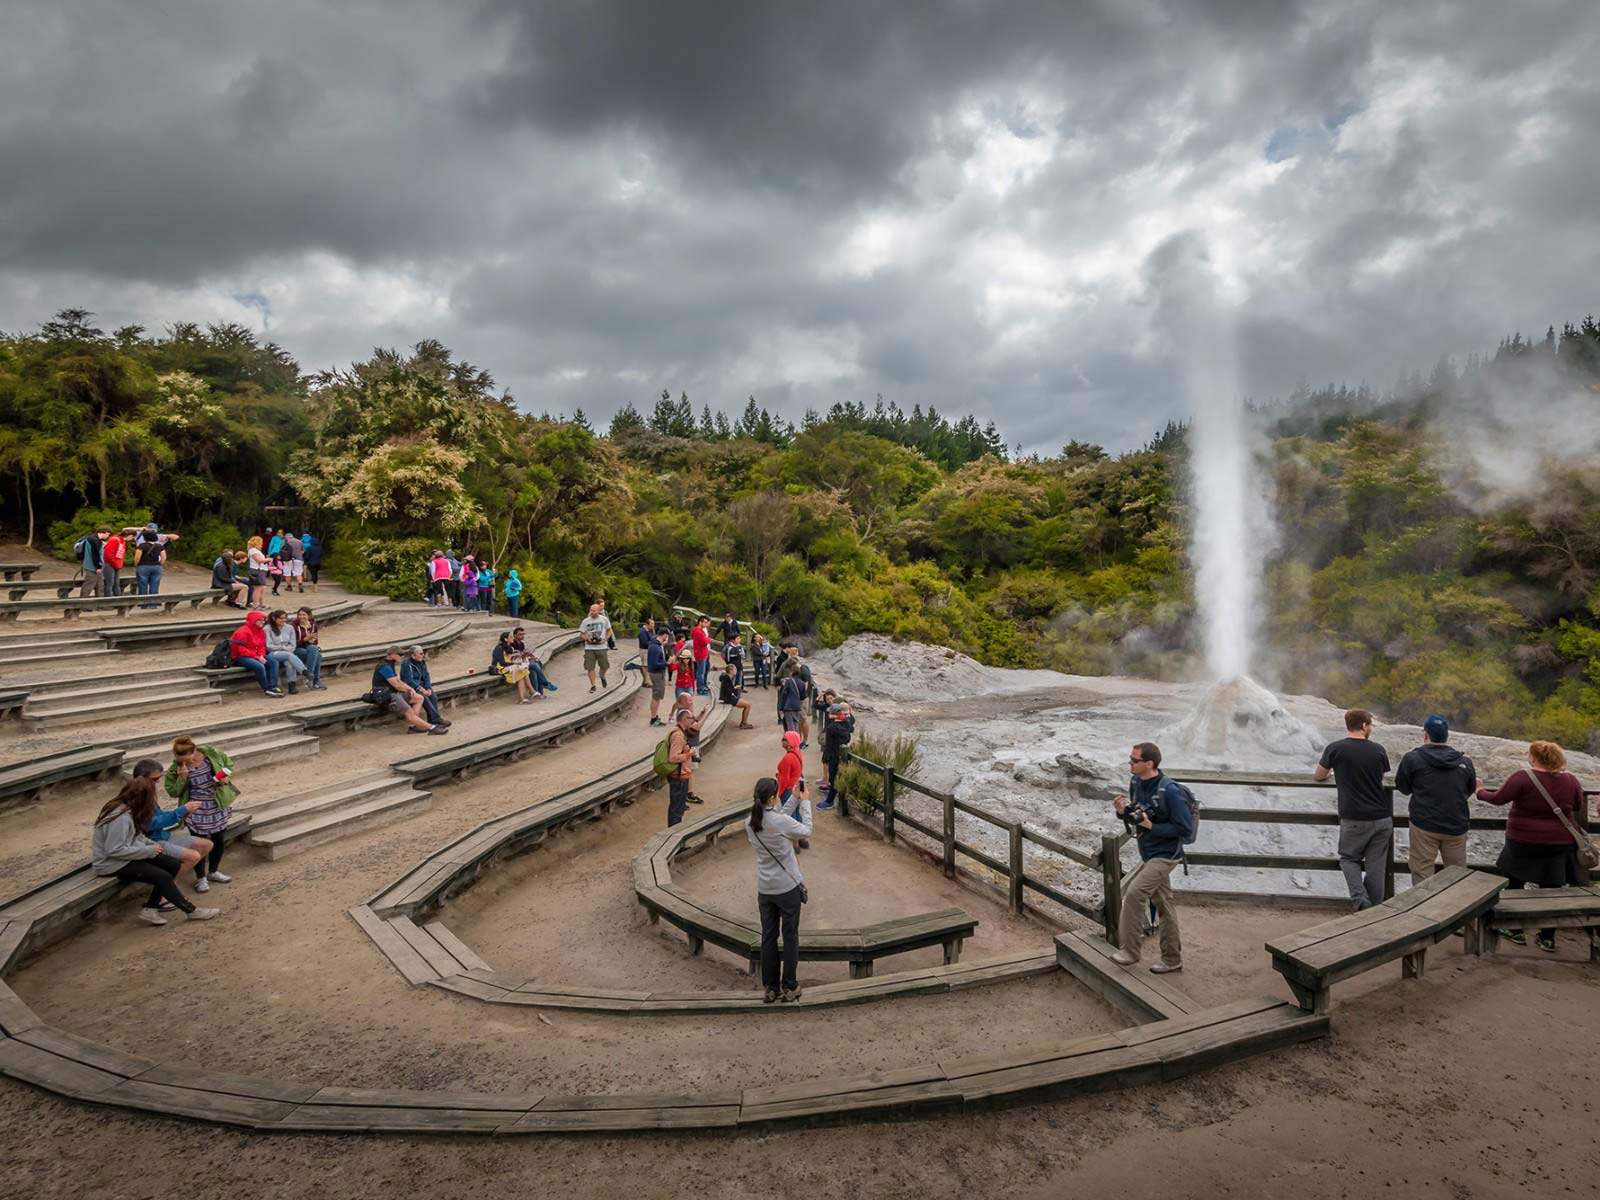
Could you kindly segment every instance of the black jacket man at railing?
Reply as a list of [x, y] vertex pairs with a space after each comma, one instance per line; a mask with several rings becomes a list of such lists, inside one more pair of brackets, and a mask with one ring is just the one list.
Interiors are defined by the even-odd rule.
[[1131, 777], [1128, 794], [1115, 797], [1114, 810], [1134, 832], [1142, 862], [1124, 882], [1118, 927], [1120, 948], [1112, 960], [1127, 967], [1139, 962], [1146, 905], [1155, 902], [1161, 959], [1150, 967], [1151, 973], [1164, 974], [1182, 969], [1181, 940], [1174, 896], [1169, 876], [1182, 860], [1184, 840], [1193, 832], [1193, 816], [1182, 787], [1160, 772], [1161, 751], [1154, 743], [1146, 742], [1133, 746], [1129, 758]]
[[1444, 716], [1436, 714], [1425, 718], [1423, 744], [1403, 755], [1394, 774], [1395, 790], [1409, 796], [1408, 864], [1414, 884], [1432, 876], [1436, 869], [1436, 861], [1442, 858], [1443, 866], [1466, 865], [1469, 822], [1469, 801], [1478, 786], [1473, 760], [1447, 744], [1450, 726]]

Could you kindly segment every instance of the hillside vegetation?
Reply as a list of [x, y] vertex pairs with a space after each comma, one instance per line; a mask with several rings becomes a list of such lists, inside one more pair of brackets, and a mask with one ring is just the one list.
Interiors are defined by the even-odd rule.
[[[1192, 668], [1193, 633], [1183, 500], [1187, 474], [1185, 429], [1170, 425], [1141, 449], [1117, 455], [1075, 440], [1055, 455], [1011, 459], [996, 428], [914, 406], [841, 404], [792, 426], [750, 400], [735, 417], [663, 392], [645, 412], [628, 405], [601, 436], [584, 420], [526, 414], [483, 372], [434, 341], [310, 377], [281, 349], [236, 326], [98, 330], [87, 312], [66, 311], [34, 333], [0, 336], [0, 520], [27, 539], [61, 545], [93, 520], [151, 515], [185, 533], [180, 551], [199, 562], [262, 521], [265, 504], [301, 505], [331, 550], [330, 570], [354, 586], [416, 597], [427, 552], [446, 541], [522, 571], [525, 610], [571, 616], [598, 591], [623, 618], [683, 600], [831, 642], [866, 631], [951, 645], [992, 664], [1175, 677]], [[1380, 398], [1362, 389], [1305, 390], [1263, 410], [1263, 456], [1282, 533], [1267, 566], [1264, 673], [1270, 682], [1414, 720], [1436, 710], [1479, 731], [1593, 744], [1600, 721], [1600, 472], [1592, 445], [1600, 401], [1600, 328], [1591, 320], [1533, 343], [1518, 337], [1458, 370], [1447, 361]], [[1530, 425], [1555, 435], [1519, 459], [1509, 453]]]

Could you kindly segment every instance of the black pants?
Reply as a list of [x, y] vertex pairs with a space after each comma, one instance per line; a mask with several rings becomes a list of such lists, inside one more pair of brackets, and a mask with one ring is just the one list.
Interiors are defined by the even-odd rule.
[[668, 779], [669, 786], [668, 827], [680, 823], [687, 809], [690, 781], [686, 778], [673, 777]]
[[319, 584], [320, 564], [311, 564], [307, 563], [304, 568], [308, 581], [314, 585]]
[[153, 886], [144, 908], [156, 908], [160, 900], [164, 898], [186, 913], [193, 912], [196, 906], [181, 893], [174, 879], [181, 865], [180, 859], [163, 852], [152, 858], [128, 862], [115, 872], [115, 877], [128, 883], [148, 883]]
[[[1508, 876], [1507, 892], [1519, 892], [1523, 890], [1527, 881], [1512, 876]], [[1542, 928], [1537, 931], [1537, 936], [1549, 940], [1554, 939], [1557, 930], [1553, 927]]]
[[224, 850], [225, 829], [216, 832], [197, 836], [203, 836], [212, 842], [212, 848], [207, 856], [196, 863], [195, 868], [196, 877], [200, 878], [212, 871], [218, 871]]
[[764, 989], [777, 991], [780, 986], [779, 955], [778, 941], [781, 922], [782, 944], [782, 987], [788, 991], [798, 988], [797, 973], [799, 954], [799, 923], [801, 911], [800, 886], [778, 895], [758, 894], [761, 928], [761, 967]]

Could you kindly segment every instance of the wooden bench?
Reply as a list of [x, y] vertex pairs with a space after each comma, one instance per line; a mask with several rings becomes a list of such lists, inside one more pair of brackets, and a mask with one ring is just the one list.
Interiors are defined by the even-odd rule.
[[1453, 865], [1380, 905], [1265, 943], [1274, 966], [1284, 977], [1302, 1007], [1319, 1014], [1327, 1011], [1331, 985], [1397, 959], [1402, 961], [1402, 978], [1421, 978], [1427, 948], [1461, 928], [1466, 934], [1468, 951], [1478, 952], [1482, 916], [1492, 908], [1507, 881], [1502, 877]]
[[[743, 820], [749, 807], [741, 803], [670, 828], [655, 836], [634, 860], [635, 895], [654, 923], [664, 919], [685, 933], [691, 953], [698, 956], [707, 942], [744, 958], [752, 975], [759, 968], [760, 928], [747, 919], [727, 913], [701, 901], [673, 883], [670, 864], [697, 842], [709, 846], [724, 828]], [[855, 927], [808, 927], [801, 938], [800, 959], [816, 961], [846, 961], [852, 979], [871, 978], [876, 959], [934, 945], [943, 946], [945, 964], [958, 963], [963, 943], [980, 922], [960, 908], [951, 908]]]
[[29, 688], [25, 686], [5, 689], [0, 689], [0, 719], [18, 716], [27, 702], [30, 694]]
[[68, 780], [87, 777], [109, 778], [119, 771], [124, 755], [122, 747], [91, 746], [42, 757], [25, 762], [0, 767], [0, 805], [29, 802], [38, 799], [46, 787]]
[[[0, 590], [6, 591], [10, 600], [23, 600], [31, 593], [53, 590], [58, 598], [65, 599], [81, 589], [83, 581], [80, 576], [75, 578], [61, 579], [43, 579], [12, 581], [0, 586]], [[133, 591], [136, 586], [136, 576], [130, 575], [119, 578], [119, 591]]]
[[115, 611], [119, 617], [125, 617], [135, 609], [145, 606], [158, 607], [169, 613], [185, 602], [193, 608], [208, 600], [213, 604], [220, 603], [225, 593], [215, 588], [201, 591], [138, 596], [125, 595], [54, 600], [12, 600], [0, 602], [0, 621], [16, 621], [21, 614], [60, 611], [65, 619], [76, 619], [82, 612]]
[[20, 575], [21, 579], [25, 581], [29, 579], [40, 570], [43, 564], [27, 562], [0, 562], [0, 572], [6, 581], [14, 580]]
[[[190, 621], [154, 623], [124, 627], [109, 627], [97, 629], [93, 633], [112, 649], [179, 641], [197, 645], [209, 639], [215, 641], [230, 634], [243, 621], [243, 611], [239, 615]], [[361, 612], [365, 606], [365, 601], [347, 600], [312, 611], [321, 626]]]
[[[127, 884], [113, 876], [98, 875], [86, 864], [0, 904], [0, 976], [4, 975], [21, 959], [69, 936], [126, 887], [146, 888], [148, 884]], [[230, 822], [227, 832], [231, 838], [249, 831], [250, 816], [241, 813]]]
[[[323, 673], [336, 675], [353, 666], [376, 662], [384, 656], [392, 642], [384, 641], [345, 647], [324, 648], [321, 667]], [[408, 640], [407, 645], [421, 645], [429, 651], [440, 649], [458, 639], [469, 627], [469, 622], [458, 618], [444, 623], [428, 633]], [[196, 667], [194, 671], [214, 687], [248, 687], [257, 684], [255, 677], [243, 667], [212, 668]]]
[[1499, 929], [1536, 930], [1546, 928], [1583, 929], [1588, 935], [1591, 962], [1600, 962], [1600, 884], [1555, 889], [1503, 891], [1494, 907], [1483, 916], [1483, 949], [1491, 954], [1497, 950]]

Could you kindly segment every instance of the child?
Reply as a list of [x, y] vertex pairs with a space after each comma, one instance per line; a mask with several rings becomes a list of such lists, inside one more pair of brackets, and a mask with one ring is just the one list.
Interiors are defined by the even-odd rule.
[[272, 583], [272, 593], [274, 597], [278, 596], [284, 576], [284, 569], [281, 557], [274, 554], [267, 563], [267, 571]]

